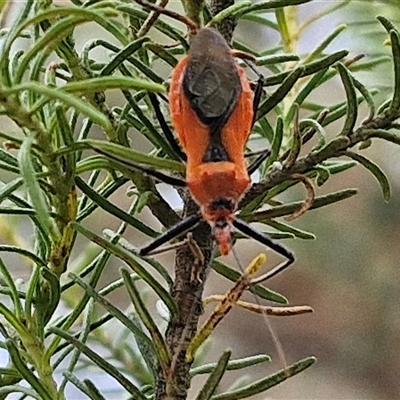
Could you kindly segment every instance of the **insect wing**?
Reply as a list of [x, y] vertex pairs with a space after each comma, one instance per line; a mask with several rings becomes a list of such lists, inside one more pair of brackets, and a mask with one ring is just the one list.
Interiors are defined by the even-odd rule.
[[241, 90], [241, 83], [235, 61], [230, 52], [230, 49], [225, 40], [217, 30], [206, 28], [199, 32], [192, 42], [188, 55], [188, 61], [183, 79], [183, 88], [185, 95], [201, 121], [209, 127], [211, 135], [218, 132], [229, 118], [238, 100]]
[[205, 162], [232, 161], [236, 158], [233, 153], [242, 153], [249, 134], [253, 114], [252, 109], [253, 95], [244, 71], [236, 63], [224, 38], [215, 29], [205, 28], [200, 31], [194, 39], [191, 45], [188, 56], [180, 61], [173, 72], [169, 98], [173, 124], [191, 165], [198, 165]]

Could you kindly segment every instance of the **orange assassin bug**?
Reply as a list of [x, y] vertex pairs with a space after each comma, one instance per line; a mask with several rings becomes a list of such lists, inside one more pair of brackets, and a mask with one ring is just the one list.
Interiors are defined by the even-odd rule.
[[245, 146], [255, 120], [255, 116], [261, 96], [263, 81], [260, 75], [254, 94], [243, 69], [236, 62], [226, 41], [219, 32], [211, 28], [202, 28], [193, 39], [187, 56], [181, 59], [173, 71], [169, 94], [169, 100], [172, 122], [183, 150], [183, 155], [164, 119], [155, 95], [148, 94], [164, 134], [172, 146], [186, 163], [186, 180], [176, 178], [150, 168], [135, 164], [104, 152], [110, 158], [144, 172], [164, 182], [176, 186], [187, 187], [200, 208], [200, 213], [188, 217], [166, 231], [146, 246], [140, 249], [139, 254], [144, 256], [175, 237], [191, 229], [203, 219], [211, 225], [213, 237], [221, 253], [225, 255], [230, 253], [233, 228], [269, 247], [287, 259], [276, 267], [270, 277], [285, 269], [294, 262], [294, 256], [291, 251], [265, 234], [258, 231], [234, 215], [241, 199], [249, 188], [251, 181], [250, 176], [269, 155], [269, 151], [264, 151], [247, 168], [244, 153]]
[[253, 94], [243, 69], [236, 65], [224, 38], [213, 29], [202, 29], [192, 42], [188, 56], [182, 59], [174, 69], [169, 94], [169, 99], [172, 121], [180, 142], [187, 155], [186, 176], [186, 184], [193, 198], [200, 206], [202, 217], [212, 225], [214, 237], [222, 254], [228, 254], [231, 246], [230, 224], [234, 219], [233, 214], [236, 210], [238, 202], [250, 185], [250, 181], [243, 153], [251, 128], [253, 116]]

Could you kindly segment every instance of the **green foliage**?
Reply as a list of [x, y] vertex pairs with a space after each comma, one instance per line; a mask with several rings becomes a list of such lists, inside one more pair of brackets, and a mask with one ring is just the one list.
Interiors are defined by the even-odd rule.
[[[0, 149], [0, 168], [3, 172], [0, 187], [0, 222], [10, 244], [0, 244], [1, 253], [15, 254], [29, 266], [29, 280], [22, 285], [13, 275], [13, 264], [0, 258], [1, 289], [0, 318], [1, 347], [9, 353], [9, 364], [0, 371], [0, 398], [16, 393], [38, 399], [65, 399], [68, 385], [72, 384], [90, 399], [110, 398], [110, 393], [99, 389], [96, 381], [78, 378], [80, 369], [96, 366], [96, 372], [113, 377], [118, 385], [118, 398], [185, 398], [191, 377], [201, 374], [209, 375], [196, 399], [242, 399], [261, 393], [307, 368], [316, 361], [312, 356], [278, 372], [244, 386], [222, 392], [219, 385], [227, 371], [247, 368], [270, 359], [263, 355], [231, 361], [231, 352], [225, 351], [214, 364], [193, 366], [180, 355], [197, 331], [187, 332], [189, 339], [174, 331], [171, 321], [180, 317], [182, 308], [173, 286], [180, 278], [178, 269], [174, 279], [154, 257], [138, 257], [137, 248], [121, 238], [128, 225], [151, 239], [160, 234], [138, 219], [137, 215], [146, 205], [163, 226], [170, 227], [182, 218], [161, 196], [152, 178], [129, 166], [138, 164], [183, 175], [185, 167], [158, 125], [148, 92], [166, 93], [168, 74], [189, 46], [184, 25], [130, 1], [71, 1], [71, 5], [55, 5], [49, 0], [28, 0], [22, 3], [19, 17], [1, 31], [0, 78], [0, 115], [18, 127], [0, 132], [5, 150]], [[260, 181], [251, 188], [240, 204], [240, 214], [243, 219], [273, 227], [272, 237], [313, 239], [314, 235], [277, 220], [342, 201], [356, 194], [353, 188], [315, 197], [315, 186], [320, 187], [333, 177], [357, 165], [365, 167], [379, 181], [385, 201], [390, 199], [390, 183], [381, 168], [360, 152], [377, 138], [399, 145], [400, 138], [393, 130], [400, 115], [400, 38], [396, 26], [382, 16], [378, 20], [389, 35], [392, 55], [361, 61], [344, 49], [330, 54], [326, 47], [339, 38], [345, 28], [341, 25], [315, 46], [314, 50], [300, 57], [295, 55], [297, 42], [309, 24], [340, 6], [331, 7], [302, 25], [297, 24], [297, 6], [311, 0], [282, 0], [236, 3], [212, 16], [203, 2], [184, 0], [184, 7], [189, 16], [210, 26], [217, 26], [229, 17], [246, 20], [276, 30], [282, 39], [274, 49], [251, 49], [235, 37], [234, 47], [252, 54], [265, 76], [265, 91], [249, 146], [253, 148], [267, 139], [272, 150], [270, 158], [260, 167]], [[382, 106], [374, 103], [374, 92], [357, 79], [357, 72], [368, 70], [389, 58], [393, 61], [394, 73], [393, 92]], [[86, 221], [99, 207], [122, 222], [116, 232], [105, 230], [106, 239], [87, 228]], [[333, 79], [342, 81], [345, 96], [338, 104], [319, 104], [311, 97], [317, 89], [326, 88]], [[121, 270], [121, 278], [99, 289], [99, 281], [112, 255], [122, 261], [134, 271]], [[126, 212], [107, 199], [130, 180], [134, 183], [135, 191], [130, 208]], [[142, 282], [159, 300], [170, 324], [167, 334], [144, 297]], [[75, 42], [76, 29], [81, 25], [89, 28], [96, 25], [108, 39], [92, 38], [80, 50]], [[306, 185], [307, 201], [281, 203], [279, 196], [298, 183]], [[32, 242], [25, 246], [13, 225], [18, 215], [29, 220], [33, 228]], [[135, 310], [121, 310], [105, 297], [123, 287]], [[250, 288], [257, 297], [286, 304], [286, 297], [257, 284]], [[212, 266], [217, 273], [235, 282], [242, 274], [216, 259]], [[115, 107], [105, 95], [109, 89], [122, 95], [124, 105]], [[110, 56], [110, 61], [96, 61], [92, 51], [105, 48]], [[136, 145], [141, 136], [153, 146], [149, 154], [142, 152]], [[111, 323], [121, 331], [113, 341], [109, 336], [106, 323]], [[96, 126], [106, 135], [101, 141], [92, 137]], [[327, 129], [334, 122], [342, 124], [333, 136]], [[8, 9], [3, 0], [0, 4], [3, 20]], [[76, 248], [83, 254], [79, 261], [71, 254]], [[177, 263], [193, 264], [178, 254]], [[191, 202], [182, 194], [186, 212]], [[198, 292], [181, 291], [193, 299]], [[267, 10], [275, 13], [275, 18], [265, 18]], [[365, 103], [369, 111], [360, 111], [360, 103]], [[306, 151], [304, 145], [313, 141], [313, 147]], [[366, 119], [360, 123], [358, 115], [363, 112]], [[200, 244], [200, 249], [205, 253], [208, 246]], [[94, 254], [93, 244], [102, 250]], [[69, 310], [59, 313], [61, 304]], [[161, 73], [160, 64], [168, 70]], [[87, 238], [83, 246], [78, 240]], [[17, 50], [26, 45], [27, 51]]]

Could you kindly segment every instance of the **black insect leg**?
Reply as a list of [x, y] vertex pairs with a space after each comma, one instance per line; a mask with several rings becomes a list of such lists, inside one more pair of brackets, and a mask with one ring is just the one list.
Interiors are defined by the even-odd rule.
[[142, 256], [148, 255], [151, 251], [155, 249], [181, 234], [191, 229], [201, 221], [201, 215], [192, 215], [173, 226], [158, 237], [150, 243], [141, 249], [140, 248], [139, 254]]
[[254, 90], [253, 107], [253, 111], [252, 128], [253, 128], [255, 123], [257, 119], [257, 113], [258, 109], [261, 99], [263, 88], [264, 82], [264, 78], [262, 74], [258, 72], [257, 71], [258, 77], [258, 78], [256, 86]]
[[272, 152], [268, 149], [266, 149], [260, 152], [260, 153], [254, 161], [248, 166], [247, 171], [249, 175], [253, 174], [260, 166], [269, 156], [271, 153]]
[[258, 78], [255, 89], [254, 88], [253, 107], [253, 112], [252, 129], [257, 119], [257, 113], [259, 105], [261, 100], [264, 83], [264, 77], [262, 74], [258, 69], [253, 62], [245, 59], [242, 60], [247, 64], [247, 65], [258, 77]]
[[283, 262], [263, 276], [251, 282], [258, 283], [264, 280], [268, 279], [276, 275], [288, 267], [293, 263], [295, 259], [293, 253], [285, 247], [279, 243], [273, 240], [265, 234], [255, 229], [251, 226], [245, 222], [239, 219], [234, 219], [232, 223], [234, 227], [243, 233], [263, 244], [272, 249], [281, 255], [288, 259]]
[[[263, 89], [264, 81], [264, 77], [261, 73], [256, 67], [253, 63], [247, 60], [244, 60], [247, 65], [257, 74], [258, 78], [256, 86], [254, 90], [253, 105], [253, 118], [251, 127], [253, 128], [255, 123], [257, 119], [257, 113], [258, 109], [261, 99]], [[247, 170], [250, 175], [255, 172], [270, 154], [272, 152], [268, 149], [262, 151], [258, 157], [250, 164]]]
[[163, 132], [165, 137], [175, 152], [182, 160], [186, 162], [187, 158], [186, 154], [182, 150], [178, 144], [171, 130], [166, 122], [164, 117], [161, 111], [159, 101], [155, 93], [149, 92], [148, 95], [151, 103], [153, 107], [158, 121]]
[[130, 161], [116, 156], [108, 152], [96, 147], [92, 146], [93, 149], [97, 152], [104, 155], [108, 158], [122, 165], [142, 172], [157, 179], [162, 182], [166, 183], [173, 186], [182, 187], [186, 187], [186, 183], [185, 180], [168, 175], [160, 171], [134, 163]]

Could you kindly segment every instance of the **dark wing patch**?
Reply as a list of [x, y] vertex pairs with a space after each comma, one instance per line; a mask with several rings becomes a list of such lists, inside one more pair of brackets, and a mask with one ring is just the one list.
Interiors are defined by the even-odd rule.
[[194, 39], [191, 45], [188, 56], [188, 61], [183, 80], [183, 86], [184, 92], [194, 110], [202, 122], [210, 127], [210, 132], [211, 136], [219, 133], [221, 129], [229, 118], [236, 104], [241, 92], [241, 84], [240, 79], [235, 62], [230, 52], [230, 49], [225, 40], [216, 30], [209, 28], [205, 28], [200, 31]]

